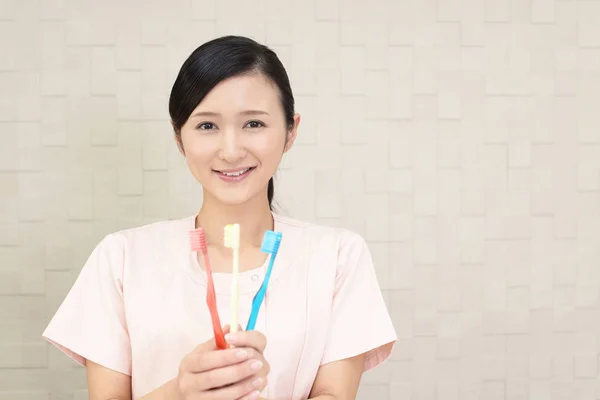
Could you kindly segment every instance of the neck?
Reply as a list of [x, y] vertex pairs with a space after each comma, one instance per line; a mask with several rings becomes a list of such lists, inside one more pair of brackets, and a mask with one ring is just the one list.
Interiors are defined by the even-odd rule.
[[273, 230], [274, 224], [267, 197], [259, 196], [249, 200], [245, 203], [237, 205], [230, 205], [224, 204], [219, 201], [205, 192], [202, 206], [196, 218], [196, 226], [202, 226], [206, 234], [207, 244], [219, 247], [223, 246], [224, 227], [228, 224], [232, 224], [236, 223], [240, 225], [240, 247], [260, 247], [262, 242], [263, 237], [265, 230]]

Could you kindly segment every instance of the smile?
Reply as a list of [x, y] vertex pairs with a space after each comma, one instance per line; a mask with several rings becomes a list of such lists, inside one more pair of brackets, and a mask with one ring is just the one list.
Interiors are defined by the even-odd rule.
[[228, 182], [237, 182], [242, 180], [246, 178], [256, 167], [248, 167], [243, 169], [233, 170], [222, 171], [214, 170], [213, 171], [218, 177]]

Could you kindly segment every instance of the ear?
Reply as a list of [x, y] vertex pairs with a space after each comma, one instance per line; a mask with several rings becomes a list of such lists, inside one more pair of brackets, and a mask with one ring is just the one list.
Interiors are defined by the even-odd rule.
[[290, 150], [297, 136], [298, 132], [298, 128], [301, 121], [301, 115], [296, 113], [294, 116], [294, 126], [288, 131], [287, 136], [287, 140], [284, 149], [284, 153], [285, 153]]
[[183, 144], [181, 138], [181, 132], [178, 132], [172, 120], [170, 122], [173, 129], [174, 134], [173, 137], [175, 141], [179, 151], [183, 156], [185, 156], [185, 152], [183, 148]]

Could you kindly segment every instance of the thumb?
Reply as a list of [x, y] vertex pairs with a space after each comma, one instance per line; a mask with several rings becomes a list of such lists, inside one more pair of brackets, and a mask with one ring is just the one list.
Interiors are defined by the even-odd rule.
[[[203, 343], [199, 344], [194, 350], [194, 352], [199, 353], [207, 352], [212, 351], [219, 350], [219, 347], [218, 347], [215, 339], [213, 335], [213, 337]], [[231, 329], [229, 324], [228, 324], [223, 327], [223, 334], [225, 335], [229, 333], [230, 333]], [[242, 332], [242, 327], [238, 323], [238, 330]]]
[[[231, 332], [231, 328], [229, 324], [226, 324], [223, 328], [223, 333], [226, 334]], [[238, 325], [238, 331], [242, 331], [243, 330], [241, 325], [239, 323]]]

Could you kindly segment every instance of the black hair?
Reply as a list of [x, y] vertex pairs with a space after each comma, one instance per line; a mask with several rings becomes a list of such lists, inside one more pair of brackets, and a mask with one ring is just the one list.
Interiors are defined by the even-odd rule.
[[[169, 101], [169, 111], [175, 133], [179, 137], [182, 127], [187, 121], [193, 111], [209, 92], [222, 81], [228, 78], [245, 74], [260, 73], [269, 79], [278, 87], [287, 128], [291, 129], [294, 125], [294, 99], [287, 72], [275, 52], [266, 46], [246, 37], [229, 35], [214, 39], [203, 44], [193, 51], [183, 64], [172, 88]], [[272, 177], [268, 184], [268, 197], [269, 207], [273, 210], [274, 184]]]

